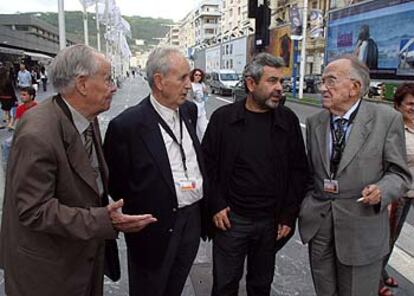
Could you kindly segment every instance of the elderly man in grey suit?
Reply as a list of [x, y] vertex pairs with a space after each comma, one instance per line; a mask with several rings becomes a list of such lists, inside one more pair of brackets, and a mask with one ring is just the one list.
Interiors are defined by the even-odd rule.
[[343, 56], [329, 64], [324, 71], [320, 88], [324, 110], [309, 118], [306, 131], [308, 159], [312, 176], [309, 189], [302, 204], [299, 221], [299, 230], [304, 243], [309, 243], [309, 252], [311, 268], [315, 289], [318, 296], [348, 295], [359, 296], [377, 295], [380, 276], [382, 259], [389, 251], [389, 234], [387, 206], [392, 200], [402, 196], [407, 191], [411, 178], [406, 164], [403, 122], [401, 116], [390, 107], [361, 100], [370, 83], [368, 68], [352, 56]]

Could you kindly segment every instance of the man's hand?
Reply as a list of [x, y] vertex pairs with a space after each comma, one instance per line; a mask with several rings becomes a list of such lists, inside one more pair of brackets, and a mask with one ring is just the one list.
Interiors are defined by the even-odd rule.
[[381, 193], [380, 189], [377, 185], [373, 184], [366, 186], [362, 191], [362, 197], [356, 201], [361, 202], [365, 204], [374, 205], [375, 205], [381, 202]]
[[230, 220], [228, 218], [228, 212], [230, 212], [230, 208], [228, 207], [213, 215], [213, 221], [216, 227], [224, 231], [225, 231], [231, 228]]
[[130, 215], [124, 214], [120, 211], [124, 204], [123, 199], [118, 200], [118, 201], [108, 205], [107, 208], [113, 227], [117, 230], [123, 232], [138, 232], [144, 228], [148, 225], [157, 221], [151, 214], [135, 215]]
[[283, 238], [288, 236], [291, 231], [291, 227], [287, 226], [288, 225], [283, 225], [279, 224], [278, 227], [277, 236], [277, 240], [279, 240]]

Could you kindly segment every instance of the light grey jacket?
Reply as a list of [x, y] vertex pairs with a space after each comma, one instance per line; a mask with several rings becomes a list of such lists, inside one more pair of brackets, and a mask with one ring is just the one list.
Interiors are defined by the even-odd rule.
[[[411, 175], [407, 166], [403, 123], [401, 115], [390, 107], [368, 102], [363, 100], [354, 121], [338, 170], [336, 179], [339, 183], [339, 194], [328, 194], [323, 191], [323, 180], [329, 178], [330, 155], [329, 150], [329, 129], [330, 115], [328, 111], [324, 110], [309, 118], [306, 123], [307, 128], [306, 133], [308, 158], [311, 174], [311, 182], [305, 198], [302, 204], [299, 219], [299, 230], [303, 242], [307, 243], [315, 236], [330, 207], [333, 215], [335, 246], [337, 257], [341, 263], [348, 265], [364, 265], [376, 261], [389, 252], [389, 228], [387, 206], [392, 200], [402, 196], [407, 192], [411, 182]], [[377, 184], [382, 192], [382, 200], [380, 204], [373, 206], [356, 202], [361, 196], [362, 189], [369, 184]]]

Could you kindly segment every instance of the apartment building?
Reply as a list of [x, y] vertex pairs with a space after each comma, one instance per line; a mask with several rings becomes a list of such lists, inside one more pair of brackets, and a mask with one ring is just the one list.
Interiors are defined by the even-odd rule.
[[222, 37], [227, 38], [231, 38], [238, 37], [249, 34], [253, 32], [255, 27], [255, 20], [248, 17], [248, 0], [222, 0], [222, 5], [221, 10], [222, 14], [221, 23], [221, 33]]
[[195, 40], [195, 44], [198, 45], [207, 44], [211, 43], [214, 38], [219, 34], [220, 28], [220, 24], [221, 14], [220, 10], [221, 4], [220, 6], [221, 0], [202, 0], [199, 4], [194, 11], [194, 20]]

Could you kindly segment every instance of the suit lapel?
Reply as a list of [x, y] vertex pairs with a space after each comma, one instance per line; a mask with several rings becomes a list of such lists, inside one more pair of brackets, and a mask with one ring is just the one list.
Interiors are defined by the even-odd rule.
[[90, 161], [79, 134], [71, 120], [71, 116], [67, 116], [67, 112], [71, 112], [61, 98], [58, 96], [54, 98], [56, 103], [55, 107], [58, 115], [61, 119], [62, 134], [63, 138], [64, 145], [69, 162], [72, 168], [78, 176], [82, 179], [97, 193], [97, 197], [99, 198], [99, 191], [96, 182], [96, 174], [91, 166]]
[[176, 193], [172, 174], [167, 152], [163, 138], [158, 123], [158, 118], [155, 110], [152, 106], [148, 96], [143, 102], [143, 107], [145, 110], [145, 117], [141, 119], [145, 125], [141, 133], [143, 140], [159, 169], [166, 183], [175, 196]]
[[342, 171], [346, 168], [353, 159], [364, 144], [371, 131], [372, 121], [372, 116], [367, 107], [364, 101], [362, 100], [360, 108], [356, 116], [348, 139], [344, 150], [342, 158], [340, 162], [337, 174], [339, 176]]
[[196, 153], [199, 166], [201, 172], [204, 177], [204, 164], [201, 150], [201, 146], [198, 138], [192, 124], [191, 118], [183, 109], [185, 108], [180, 108], [182, 119], [185, 125], [190, 136]]
[[319, 151], [323, 166], [327, 175], [329, 176], [330, 174], [330, 161], [329, 156], [330, 154], [328, 150], [328, 144], [329, 130], [330, 132], [329, 125], [329, 121], [330, 119], [329, 112], [324, 112], [320, 118], [318, 123], [316, 127], [315, 128], [315, 135], [317, 143], [316, 147], [318, 148], [319, 146]]

